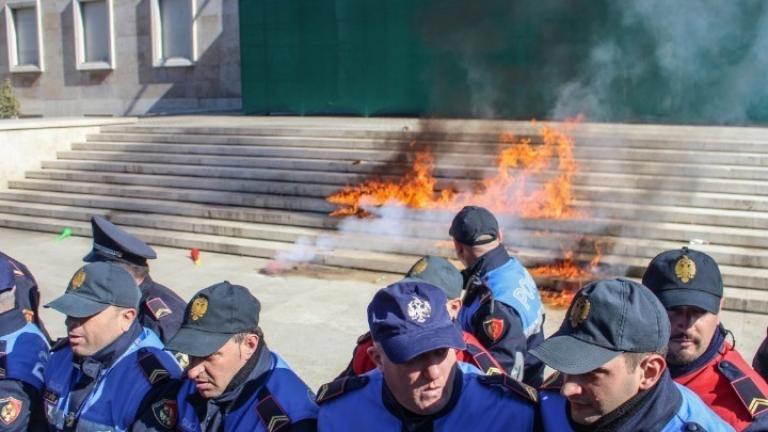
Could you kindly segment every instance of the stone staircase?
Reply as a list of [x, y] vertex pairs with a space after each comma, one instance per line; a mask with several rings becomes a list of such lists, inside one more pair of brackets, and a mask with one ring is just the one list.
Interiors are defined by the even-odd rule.
[[[101, 213], [153, 244], [270, 258], [298, 252], [296, 243], [311, 246], [314, 263], [401, 273], [421, 254], [453, 255], [447, 231], [451, 212], [407, 213], [394, 228], [372, 229], [376, 222], [352, 221], [327, 216], [335, 207], [324, 199], [345, 185], [358, 183], [373, 176], [396, 179], [410, 163], [403, 156], [414, 140], [433, 149], [439, 162], [434, 172], [441, 185], [466, 185], [493, 173], [500, 131], [537, 139], [531, 123], [470, 120], [371, 119], [248, 117], [169, 117], [140, 120], [136, 125], [111, 126], [58, 154], [57, 160], [43, 161], [41, 169], [27, 172], [25, 179], [9, 181], [9, 190], [0, 190], [0, 226], [57, 233], [69, 226], [75, 235], [90, 236], [89, 216]], [[576, 260], [590, 261], [596, 241], [604, 250], [602, 261], [604, 273], [640, 277], [650, 258], [661, 251], [686, 245], [708, 252], [720, 263], [726, 286], [726, 308], [768, 314], [768, 140], [768, 129], [582, 124], [573, 131], [575, 156], [581, 169], [574, 178], [575, 208], [587, 217], [580, 219], [561, 220], [505, 219], [505, 243], [528, 267], [560, 258], [564, 244], [574, 248]]]

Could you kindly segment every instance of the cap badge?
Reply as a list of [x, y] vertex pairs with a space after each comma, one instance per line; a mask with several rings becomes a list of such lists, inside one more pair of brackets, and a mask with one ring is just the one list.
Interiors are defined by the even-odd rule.
[[422, 273], [427, 269], [428, 265], [426, 258], [421, 258], [418, 262], [414, 264], [409, 273], [411, 275], [418, 275]]
[[695, 262], [685, 255], [683, 255], [676, 263], [674, 268], [675, 274], [683, 283], [687, 283], [695, 277], [696, 273], [696, 267]]
[[208, 300], [204, 297], [197, 297], [192, 303], [190, 310], [190, 317], [192, 321], [196, 321], [203, 317], [207, 311], [208, 307]]
[[579, 296], [574, 302], [571, 308], [569, 319], [572, 327], [576, 327], [586, 320], [589, 314], [591, 308], [591, 304], [586, 296]]
[[72, 279], [70, 283], [70, 289], [74, 290], [80, 288], [84, 283], [86, 279], [86, 273], [84, 269], [80, 269], [75, 275]]
[[408, 303], [407, 312], [410, 319], [417, 322], [422, 323], [426, 322], [427, 319], [431, 317], [431, 306], [429, 302], [417, 296], [413, 296], [411, 301]]

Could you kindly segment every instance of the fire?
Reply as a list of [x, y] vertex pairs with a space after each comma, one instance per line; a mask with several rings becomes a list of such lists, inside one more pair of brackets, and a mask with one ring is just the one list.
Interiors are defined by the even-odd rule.
[[599, 264], [603, 254], [603, 245], [598, 242], [593, 243], [595, 254], [586, 266], [582, 266], [575, 260], [573, 250], [565, 250], [562, 258], [551, 264], [542, 265], [529, 269], [529, 273], [539, 281], [539, 289], [543, 288], [540, 293], [543, 301], [550, 306], [558, 308], [563, 307], [568, 307], [575, 293], [584, 285], [594, 279], [599, 272]]
[[[547, 126], [541, 126], [538, 131], [543, 144], [533, 144], [530, 138], [518, 138], [509, 133], [501, 134], [499, 140], [501, 149], [498, 155], [495, 175], [485, 179], [472, 191], [456, 192], [454, 187], [438, 189], [437, 180], [432, 174], [434, 166], [434, 157], [429, 149], [417, 151], [411, 168], [400, 180], [372, 179], [358, 185], [348, 186], [326, 199], [340, 207], [330, 214], [337, 216], [355, 216], [364, 217], [370, 215], [366, 208], [392, 204], [418, 209], [440, 209], [456, 211], [466, 205], [480, 205], [500, 214], [512, 214], [527, 218], [565, 218], [578, 216], [571, 206], [572, 196], [571, 185], [577, 166], [573, 156], [573, 140], [565, 133]], [[547, 178], [547, 169], [551, 169], [556, 158], [556, 174]]]

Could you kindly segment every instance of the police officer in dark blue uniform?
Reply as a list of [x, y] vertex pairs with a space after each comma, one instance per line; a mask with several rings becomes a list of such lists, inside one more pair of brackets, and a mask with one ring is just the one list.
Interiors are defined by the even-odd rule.
[[520, 262], [508, 254], [501, 242], [501, 234], [496, 218], [485, 208], [467, 205], [454, 217], [449, 233], [453, 238], [456, 255], [467, 267], [462, 272], [465, 284], [464, 305], [458, 317], [465, 331], [473, 333], [501, 364], [509, 375], [530, 385], [537, 386], [541, 383], [544, 366], [537, 358], [528, 355], [528, 351], [543, 341], [543, 329], [544, 315], [542, 303], [534, 280]]
[[0, 258], [0, 431], [42, 431], [46, 430], [42, 406], [43, 373], [48, 359], [49, 346], [46, 338], [34, 323], [27, 322], [21, 309], [16, 306], [15, 295], [18, 289], [15, 284], [14, 268], [9, 261]]
[[86, 265], [74, 274], [64, 294], [47, 305], [66, 315], [67, 338], [55, 346], [45, 370], [43, 400], [49, 431], [124, 431], [134, 422], [140, 412], [139, 407], [152, 388], [166, 380], [180, 377], [181, 369], [171, 354], [163, 350], [163, 344], [154, 332], [143, 328], [136, 318], [141, 294], [131, 275], [117, 264], [110, 262], [97, 262]]
[[158, 256], [150, 246], [100, 216], [96, 216], [91, 219], [93, 235], [93, 250], [82, 259], [87, 262], [110, 261], [118, 263], [133, 276], [142, 293], [139, 310], [139, 320], [142, 326], [155, 332], [165, 344], [176, 333], [181, 325], [185, 303], [182, 298], [168, 288], [152, 280], [149, 274], [148, 259], [154, 259]]
[[190, 362], [185, 379], [170, 383], [145, 407], [145, 413], [133, 427], [132, 431], [157, 431], [182, 430], [186, 432], [209, 431], [316, 431], [317, 406], [312, 393], [306, 385], [279, 356], [268, 348], [259, 325], [260, 303], [246, 288], [225, 281], [202, 290], [193, 297], [186, 310], [182, 327], [169, 343], [168, 349], [188, 354]]
[[545, 431], [664, 431], [733, 431], [731, 427], [707, 407], [695, 393], [673, 381], [667, 368], [665, 356], [670, 333], [670, 325], [666, 311], [650, 289], [634, 281], [619, 279], [592, 282], [577, 293], [559, 330], [530, 353], [560, 373], [546, 383], [540, 392], [541, 416]]
[[401, 431], [452, 431], [473, 430], [489, 432], [514, 430], [519, 431], [535, 430], [535, 411], [536, 391], [504, 374], [486, 375], [470, 372], [457, 364], [456, 351], [465, 347], [460, 331], [453, 323], [446, 308], [446, 296], [440, 288], [418, 281], [404, 280], [379, 291], [368, 306], [368, 323], [375, 344], [367, 351], [377, 365], [377, 369], [360, 376], [345, 377], [322, 386], [318, 393], [320, 408], [317, 427], [321, 431], [364, 431], [368, 432]]
[[39, 315], [39, 303], [40, 295], [37, 283], [31, 272], [24, 264], [5, 254], [0, 251], [0, 261], [6, 261], [12, 266], [16, 287], [15, 293], [17, 306], [22, 312], [27, 322], [33, 322], [49, 341], [51, 340]]

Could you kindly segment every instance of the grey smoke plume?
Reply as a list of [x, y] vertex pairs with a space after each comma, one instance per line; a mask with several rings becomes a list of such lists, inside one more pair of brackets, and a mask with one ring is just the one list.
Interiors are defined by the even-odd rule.
[[593, 46], [581, 74], [561, 88], [558, 99], [552, 111], [552, 117], [560, 119], [583, 112], [589, 120], [616, 119], [655, 111], [660, 116], [669, 113], [683, 121], [714, 123], [748, 123], [768, 116], [768, 87], [763, 84], [768, 72], [768, 5], [761, 1], [684, 0], [670, 2], [665, 0], [638, 0], [612, 3], [613, 13], [608, 14], [619, 18], [619, 28], [611, 32]]

